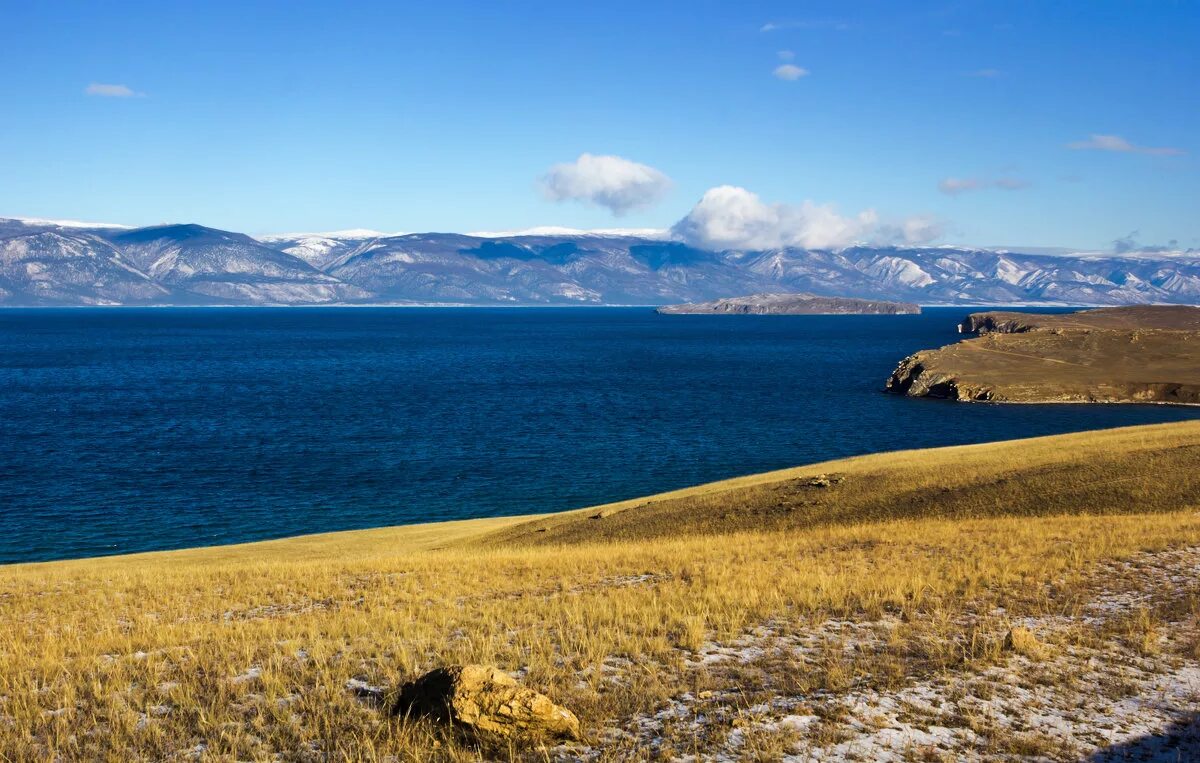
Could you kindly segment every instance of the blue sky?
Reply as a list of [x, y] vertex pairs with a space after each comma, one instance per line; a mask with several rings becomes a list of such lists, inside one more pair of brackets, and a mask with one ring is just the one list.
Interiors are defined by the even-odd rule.
[[[748, 233], [791, 243], [845, 220], [844, 235], [877, 236], [919, 220], [939, 242], [1105, 248], [1134, 232], [1140, 245], [1200, 246], [1200, 2], [983, 3], [435, 3], [398, 7], [392, 3], [23, 3], [0, 0], [7, 31], [0, 49], [0, 215], [69, 218], [140, 224], [184, 220], [253, 233], [362, 227], [384, 230], [507, 230], [539, 225], [666, 228], [690, 213], [711, 239], [732, 224], [731, 242]], [[576, 164], [581, 154], [625, 159], [634, 164]], [[704, 195], [722, 185], [748, 194]]]

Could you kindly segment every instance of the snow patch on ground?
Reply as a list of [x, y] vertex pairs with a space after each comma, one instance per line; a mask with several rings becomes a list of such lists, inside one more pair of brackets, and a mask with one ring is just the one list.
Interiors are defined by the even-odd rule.
[[[1075, 614], [1008, 619], [1009, 624], [1029, 628], [1047, 651], [1032, 658], [1006, 650], [1000, 662], [939, 670], [887, 690], [858, 675], [842, 690], [817, 689], [800, 694], [777, 693], [752, 705], [741, 702], [746, 686], [683, 693], [656, 711], [600, 732], [601, 745], [562, 753], [573, 759], [600, 759], [608, 746], [635, 747], [672, 757], [663, 740], [668, 736], [698, 740], [705, 760], [734, 761], [763, 756], [755, 741], [776, 736], [780, 741], [767, 758], [795, 761], [1028, 760], [1171, 763], [1200, 760], [1200, 663], [1189, 640], [1200, 636], [1194, 613], [1167, 610], [1140, 649], [1132, 645], [1123, 623], [1193, 590], [1200, 577], [1200, 547], [1151, 552], [1100, 566], [1093, 576], [1100, 586]], [[679, 650], [687, 670], [719, 676], [722, 669], [760, 664], [772, 671], [800, 670], [836, 655], [870, 652], [884, 645], [898, 618], [862, 622], [830, 620], [807, 627], [770, 622], [726, 643], [707, 641], [694, 651]], [[606, 681], [621, 685], [631, 666], [616, 661], [603, 667]], [[988, 616], [1003, 621], [1006, 613], [999, 609]]]

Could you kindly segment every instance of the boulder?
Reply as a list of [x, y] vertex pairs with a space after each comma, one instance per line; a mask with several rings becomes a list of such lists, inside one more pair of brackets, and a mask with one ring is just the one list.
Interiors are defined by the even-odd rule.
[[580, 736], [579, 721], [571, 711], [554, 703], [545, 695], [521, 686], [508, 674], [492, 666], [476, 665], [464, 665], [438, 668], [403, 686], [399, 690], [393, 713], [405, 717], [425, 717], [441, 723], [446, 723], [485, 738], [527, 737], [578, 740]]
[[1046, 648], [1028, 628], [1018, 626], [1012, 628], [1006, 635], [1003, 646], [1005, 650], [1036, 660], [1044, 658], [1046, 654]]
[[807, 484], [810, 487], [828, 488], [835, 484], [840, 484], [845, 478], [841, 475], [834, 475], [820, 474], [808, 479]]

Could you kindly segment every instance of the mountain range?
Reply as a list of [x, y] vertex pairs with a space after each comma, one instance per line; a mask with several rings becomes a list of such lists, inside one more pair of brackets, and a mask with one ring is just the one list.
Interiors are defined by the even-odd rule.
[[193, 224], [174, 224], [137, 228], [46, 220], [0, 219], [0, 306], [139, 305], [466, 304], [489, 305], [670, 304], [765, 292], [791, 292], [933, 304], [1060, 304], [1200, 303], [1200, 251], [1052, 254], [955, 247], [854, 246], [838, 250], [783, 249], [709, 251], [648, 232], [591, 233], [556, 230], [506, 234], [411, 233], [386, 234], [364, 231], [255, 237]]

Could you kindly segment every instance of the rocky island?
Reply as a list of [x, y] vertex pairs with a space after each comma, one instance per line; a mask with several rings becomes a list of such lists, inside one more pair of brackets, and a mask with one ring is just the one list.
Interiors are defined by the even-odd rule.
[[969, 315], [958, 328], [963, 333], [976, 333], [980, 336], [934, 350], [921, 351], [904, 359], [886, 382], [886, 391], [910, 396], [998, 402], [1123, 402], [1200, 404], [1200, 307], [1139, 305], [1052, 315], [994, 311]]
[[663, 306], [656, 309], [660, 314], [742, 314], [765, 315], [825, 315], [848, 314], [882, 314], [886, 315], [919, 314], [921, 310], [918, 304], [851, 298], [822, 296], [805, 293], [766, 293], [720, 299], [713, 301]]

